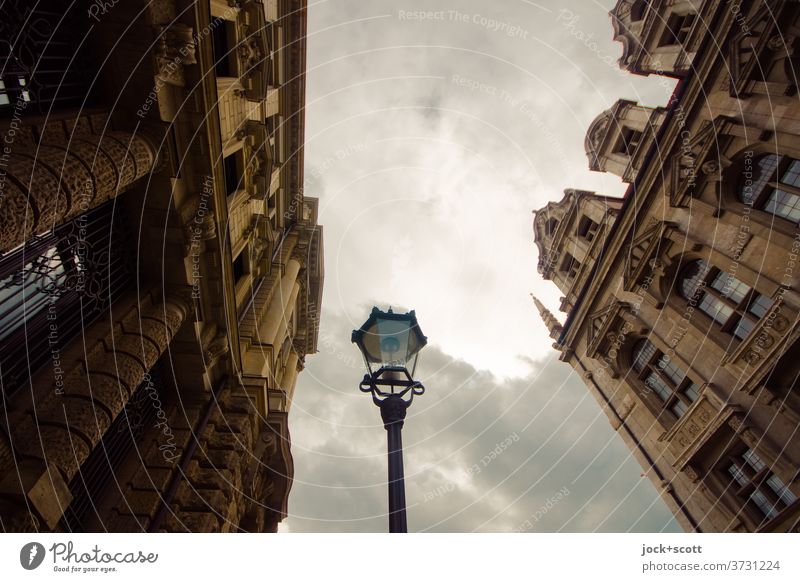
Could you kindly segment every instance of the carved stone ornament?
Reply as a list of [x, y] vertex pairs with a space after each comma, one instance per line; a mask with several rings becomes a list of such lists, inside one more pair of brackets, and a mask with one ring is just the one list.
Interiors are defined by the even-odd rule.
[[242, 37], [246, 39], [239, 44], [238, 49], [238, 55], [239, 59], [242, 64], [243, 76], [247, 77], [251, 76], [254, 70], [264, 59], [264, 55], [257, 37], [249, 33], [249, 27], [246, 25], [242, 27]]
[[774, 35], [768, 40], [766, 45], [769, 50], [775, 51], [788, 48], [787, 42], [790, 42], [790, 39], [781, 35]]
[[765, 405], [769, 405], [773, 403], [776, 399], [770, 390], [766, 388], [762, 388], [757, 395], [757, 401], [761, 404]]
[[155, 54], [158, 77], [167, 83], [178, 86], [184, 86], [183, 65], [196, 64], [195, 46], [192, 28], [176, 21], [167, 26], [160, 26], [158, 40], [156, 45]]
[[259, 236], [255, 236], [253, 240], [252, 252], [253, 256], [257, 259], [261, 257], [261, 256], [268, 247], [269, 243], [268, 239]]
[[768, 333], [764, 332], [760, 336], [756, 338], [756, 344], [760, 347], [764, 349], [768, 349], [772, 347], [775, 343], [775, 339]]
[[200, 238], [203, 240], [209, 240], [216, 237], [216, 226], [215, 217], [213, 211], [208, 210], [201, 216], [198, 215], [191, 224], [196, 233], [199, 233]]
[[704, 434], [706, 434], [713, 419], [716, 415], [717, 411], [713, 404], [704, 396], [703, 396], [692, 406], [676, 427], [673, 436], [668, 438], [684, 451], [688, 449]]
[[790, 328], [790, 323], [788, 319], [782, 315], [776, 315], [773, 320], [772, 326], [777, 332], [782, 333], [786, 332]]
[[715, 175], [719, 173], [720, 167], [719, 163], [715, 160], [711, 160], [702, 164], [701, 168], [702, 172], [706, 175]]
[[260, 148], [252, 151], [248, 161], [250, 165], [251, 173], [254, 176], [265, 176], [266, 174], [267, 161], [264, 149]]
[[757, 351], [753, 349], [749, 349], [744, 355], [744, 359], [749, 363], [747, 364], [753, 365], [757, 364], [761, 359], [761, 355]]
[[605, 111], [596, 118], [590, 127], [585, 140], [585, 152], [590, 162], [590, 166], [597, 166], [600, 162], [600, 149], [607, 132], [612, 119], [612, 115], [609, 111]]
[[227, 335], [223, 331], [214, 337], [205, 347], [204, 352], [204, 359], [206, 364], [209, 364], [229, 352], [229, 343]]
[[272, 430], [268, 428], [262, 433], [261, 438], [264, 444], [261, 460], [266, 466], [271, 467], [276, 464], [276, 458], [278, 454], [279, 448], [276, 433]]

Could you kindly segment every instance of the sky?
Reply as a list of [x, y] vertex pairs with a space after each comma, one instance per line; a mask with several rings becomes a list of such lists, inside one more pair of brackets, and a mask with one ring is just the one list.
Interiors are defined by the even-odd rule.
[[421, 352], [418, 376], [428, 390], [413, 403], [403, 430], [409, 531], [475, 532], [480, 531], [681, 531], [674, 519], [578, 376], [557, 355], [529, 295], [533, 291], [557, 316], [559, 290], [537, 274], [531, 212], [560, 197], [567, 187], [620, 197], [626, 188], [617, 177], [589, 171], [583, 147], [586, 129], [597, 115], [622, 97], [652, 106], [665, 105], [675, 85], [670, 79], [635, 77], [616, 67], [622, 46], [614, 41], [608, 12], [614, 2], [451, 1], [309, 0], [305, 167], [305, 195], [320, 198], [319, 222], [324, 226], [325, 270], [319, 353], [307, 358], [289, 415], [296, 477], [281, 531], [386, 532], [386, 437], [377, 407], [356, 387], [364, 372], [359, 352], [350, 341], [350, 331], [361, 326], [373, 305], [398, 311], [414, 309], [430, 344]]

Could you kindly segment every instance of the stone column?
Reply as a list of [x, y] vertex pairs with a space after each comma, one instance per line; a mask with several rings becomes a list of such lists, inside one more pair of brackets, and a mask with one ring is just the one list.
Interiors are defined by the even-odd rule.
[[287, 262], [284, 274], [273, 296], [264, 318], [259, 327], [257, 341], [263, 344], [274, 344], [279, 330], [285, 322], [285, 315], [287, 308], [290, 303], [292, 295], [297, 296], [294, 290], [301, 265], [296, 259], [291, 259]]
[[9, 156], [7, 167], [2, 177], [2, 196], [0, 200], [0, 252], [8, 251], [35, 236], [46, 232], [72, 218], [86, 212], [115, 197], [128, 188], [136, 180], [148, 174], [157, 163], [157, 152], [153, 145], [141, 135], [117, 131], [109, 131], [102, 134], [74, 134], [71, 139], [45, 136], [37, 148], [18, 148]]
[[[123, 409], [138, 386], [147, 379], [147, 373], [166, 350], [171, 340], [188, 316], [191, 307], [186, 296], [167, 296], [163, 303], [154, 304], [147, 300], [132, 308], [119, 320], [113, 322], [113, 329], [104, 337], [86, 347], [85, 358], [75, 362], [65, 375], [62, 390], [50, 390], [47, 397], [32, 404], [36, 412], [9, 427], [11, 434], [10, 442], [18, 454], [33, 463], [25, 480], [31, 484], [30, 488], [23, 483], [24, 491], [16, 491], [39, 513], [50, 528], [55, 527], [70, 499], [66, 486], [77, 473], [85, 460], [98, 444], [113, 421]], [[9, 491], [7, 482], [0, 490]]]
[[300, 290], [300, 286], [299, 282], [295, 282], [288, 300], [285, 304], [284, 312], [272, 343], [276, 348], [275, 356], [277, 357], [277, 348], [282, 344], [291, 320]]

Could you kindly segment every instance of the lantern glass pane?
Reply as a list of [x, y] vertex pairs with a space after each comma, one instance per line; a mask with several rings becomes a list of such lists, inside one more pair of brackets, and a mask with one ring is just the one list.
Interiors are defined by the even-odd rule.
[[385, 366], [404, 366], [406, 361], [409, 356], [410, 332], [410, 321], [406, 320], [388, 319], [378, 318], [376, 325], [379, 338], [380, 352], [380, 357], [381, 363]]

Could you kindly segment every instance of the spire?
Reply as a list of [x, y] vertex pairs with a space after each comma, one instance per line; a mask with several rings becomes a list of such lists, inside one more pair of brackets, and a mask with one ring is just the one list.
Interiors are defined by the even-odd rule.
[[563, 327], [557, 318], [531, 293], [531, 296], [537, 309], [538, 309], [540, 316], [550, 333], [550, 338], [558, 340], [563, 330]]

